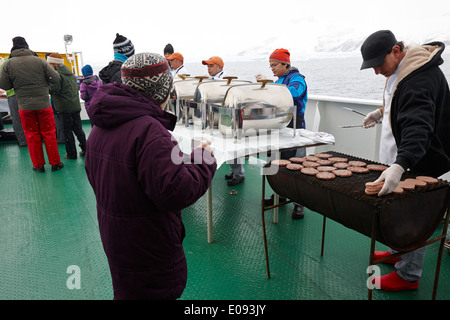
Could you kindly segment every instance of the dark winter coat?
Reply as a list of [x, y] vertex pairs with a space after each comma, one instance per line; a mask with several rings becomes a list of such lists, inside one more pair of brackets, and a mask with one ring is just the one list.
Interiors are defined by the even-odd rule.
[[[92, 100], [88, 113], [94, 126], [88, 138], [85, 164], [87, 175], [96, 196], [98, 217], [101, 238], [111, 271], [115, 299], [176, 299], [181, 295], [185, 287], [187, 278], [187, 267], [182, 245], [185, 232], [181, 216], [181, 210], [195, 203], [206, 191], [210, 184], [216, 169], [215, 161], [207, 163], [197, 159], [189, 164], [179, 163], [183, 157], [177, 143], [168, 130], [174, 130], [177, 117], [164, 111], [147, 96], [123, 84], [114, 83], [101, 86]], [[214, 160], [206, 149], [204, 154]]]
[[19, 109], [26, 110], [42, 110], [50, 107], [49, 92], [49, 84], [59, 85], [59, 74], [52, 68], [48, 62], [40, 58], [32, 51], [27, 48], [13, 50], [8, 60], [4, 63], [0, 69], [0, 88], [7, 90], [14, 88], [19, 107]]
[[75, 76], [69, 68], [65, 65], [60, 65], [57, 70], [60, 76], [60, 83], [56, 85], [50, 85], [49, 89], [51, 94], [52, 100], [52, 104], [57, 112], [62, 113], [70, 113], [80, 111], [81, 107], [78, 86]]
[[121, 76], [121, 67], [123, 63], [121, 60], [116, 59], [112, 61], [99, 72], [99, 76], [104, 84], [116, 82], [122, 83]]
[[450, 95], [448, 83], [443, 73], [439, 67], [443, 62], [441, 55], [445, 47], [444, 43], [436, 42], [428, 45], [413, 47], [407, 47], [408, 51], [399, 72], [398, 81], [393, 96], [391, 105], [390, 118], [392, 130], [398, 149], [395, 163], [400, 164], [405, 170], [410, 169], [417, 172], [437, 177], [450, 170], [450, 136], [449, 132], [450, 114]]
[[92, 75], [85, 78], [81, 80], [80, 89], [80, 96], [85, 102], [85, 108], [88, 109], [90, 105], [91, 100], [93, 96], [97, 90], [100, 85], [101, 87], [102, 81], [96, 75]]

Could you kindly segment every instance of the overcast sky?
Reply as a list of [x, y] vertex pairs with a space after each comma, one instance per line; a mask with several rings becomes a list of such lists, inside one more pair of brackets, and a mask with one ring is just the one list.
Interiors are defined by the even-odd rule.
[[402, 1], [382, 0], [374, 1], [350, 0], [315, 0], [311, 1], [289, 0], [276, 1], [260, 0], [172, 0], [168, 1], [102, 0], [43, 1], [15, 0], [3, 5], [1, 18], [2, 26], [2, 52], [9, 52], [12, 45], [11, 38], [19, 35], [24, 37], [33, 51], [65, 51], [63, 39], [64, 34], [71, 34], [74, 40], [68, 51], [82, 51], [85, 64], [105, 64], [114, 57], [112, 45], [117, 32], [132, 40], [137, 52], [149, 51], [162, 54], [165, 45], [170, 42], [177, 51], [183, 54], [186, 62], [193, 63], [217, 54], [228, 60], [234, 60], [242, 51], [261, 50], [269, 52], [281, 47], [290, 49], [292, 62], [312, 54], [320, 39], [330, 41], [348, 38], [366, 37], [372, 32], [382, 29], [391, 29], [399, 40], [414, 40], [418, 42], [445, 37], [450, 40], [450, 0], [416, 0]]

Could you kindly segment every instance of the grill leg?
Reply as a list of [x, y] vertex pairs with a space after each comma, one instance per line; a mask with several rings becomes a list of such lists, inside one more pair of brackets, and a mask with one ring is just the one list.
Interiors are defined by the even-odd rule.
[[440, 271], [440, 269], [442, 258], [443, 250], [447, 232], [450, 214], [450, 204], [447, 210], [446, 217], [443, 230], [442, 237], [439, 248], [438, 258], [436, 267], [434, 285], [433, 287], [432, 300], [435, 300], [436, 298], [437, 289]]
[[[376, 213], [373, 213], [372, 227], [371, 244], [370, 253], [369, 266], [372, 266], [374, 262], [375, 241], [376, 237], [377, 215]], [[371, 289], [368, 285], [368, 300], [372, 300], [373, 289]], [[372, 274], [369, 274], [369, 278], [370, 278]]]
[[323, 222], [322, 237], [321, 252], [321, 256], [323, 256], [324, 248], [325, 232], [326, 222], [326, 218], [327, 217], [323, 216]]

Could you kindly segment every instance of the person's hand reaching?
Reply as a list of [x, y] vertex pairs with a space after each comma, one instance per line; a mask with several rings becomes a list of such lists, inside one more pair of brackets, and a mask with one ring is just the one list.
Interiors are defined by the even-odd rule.
[[378, 195], [379, 196], [385, 195], [391, 193], [395, 190], [399, 183], [402, 175], [404, 172], [404, 168], [397, 164], [394, 164], [387, 169], [386, 169], [374, 183], [384, 181], [384, 184]]
[[382, 117], [382, 114], [380, 110], [378, 109], [377, 109], [367, 114], [362, 123], [362, 126], [365, 128], [369, 128], [373, 127], [379, 122]]

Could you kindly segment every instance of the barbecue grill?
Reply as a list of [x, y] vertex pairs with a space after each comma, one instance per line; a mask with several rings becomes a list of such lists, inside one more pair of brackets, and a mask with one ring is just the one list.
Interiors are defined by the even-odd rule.
[[[271, 187], [276, 193], [323, 215], [325, 224], [325, 218], [329, 218], [347, 227], [372, 238], [371, 265], [373, 261], [373, 253], [375, 240], [403, 253], [414, 250], [432, 242], [441, 240], [441, 255], [446, 233], [432, 241], [427, 241], [434, 232], [449, 206], [450, 200], [450, 187], [447, 181], [439, 180], [435, 183], [421, 187], [417, 187], [411, 191], [405, 190], [403, 194], [390, 194], [380, 197], [376, 195], [369, 195], [365, 193], [365, 183], [374, 181], [379, 177], [381, 172], [373, 171], [366, 173], [353, 173], [351, 177], [337, 177], [332, 180], [320, 180], [314, 176], [306, 175], [298, 171], [292, 171], [281, 165], [275, 174], [266, 176]], [[337, 157], [346, 158], [350, 161], [362, 161], [368, 164], [375, 164], [375, 162], [335, 152], [324, 152]], [[403, 174], [402, 179], [413, 178], [422, 174], [407, 171]], [[263, 226], [267, 260], [267, 246], [265, 234], [265, 228]], [[268, 277], [270, 277], [268, 262], [267, 264]]]

